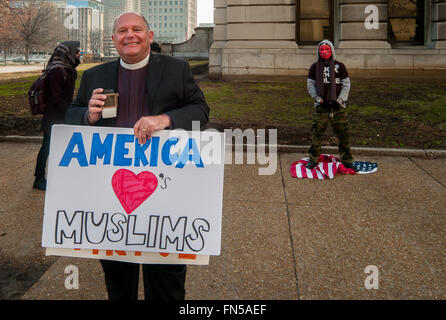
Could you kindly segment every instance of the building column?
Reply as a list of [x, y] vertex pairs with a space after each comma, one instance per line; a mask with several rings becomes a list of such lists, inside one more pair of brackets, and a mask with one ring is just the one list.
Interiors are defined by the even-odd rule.
[[295, 41], [295, 0], [226, 0], [226, 41], [222, 53], [222, 76], [266, 75], [287, 74], [301, 62], [296, 59], [295, 53], [298, 47]]
[[432, 21], [431, 19], [432, 26], [432, 39], [433, 47], [439, 49], [446, 49], [446, 0], [438, 0], [433, 2], [432, 7]]
[[[338, 32], [339, 43], [338, 48], [392, 48], [387, 40], [387, 0], [362, 1], [358, 3], [357, 0], [340, 0], [338, 9], [340, 26]], [[378, 20], [371, 20], [372, 17], [378, 18]], [[371, 24], [376, 21], [376, 25]]]
[[227, 0], [214, 0], [214, 23], [215, 25], [213, 31], [213, 43], [210, 48], [209, 53], [209, 73], [210, 77], [215, 78], [221, 78], [222, 74], [222, 64], [223, 48], [225, 47], [227, 38], [226, 37], [226, 20]]

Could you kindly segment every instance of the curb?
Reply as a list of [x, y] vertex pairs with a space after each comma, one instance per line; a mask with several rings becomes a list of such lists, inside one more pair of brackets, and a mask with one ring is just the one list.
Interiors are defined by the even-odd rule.
[[[418, 149], [408, 149], [386, 148], [357, 147], [356, 147], [351, 147], [352, 153], [357, 155], [380, 156], [390, 156], [411, 157], [434, 158], [446, 158], [446, 150]], [[284, 145], [272, 145], [278, 152], [285, 153], [308, 153], [310, 146]], [[338, 146], [322, 146], [322, 152], [329, 153], [338, 153]], [[247, 149], [255, 150], [255, 146], [260, 146], [264, 148], [264, 150], [269, 150], [268, 145], [264, 145], [260, 144], [256, 145], [250, 144], [244, 144], [244, 150]], [[225, 146], [234, 148], [234, 144], [228, 144]]]
[[[411, 157], [434, 158], [446, 158], [446, 150], [420, 149], [408, 149], [386, 148], [356, 147], [351, 147], [351, 152], [358, 155], [381, 156], [400, 156]], [[283, 153], [307, 153], [310, 147], [311, 146], [283, 145], [262, 145], [244, 144], [243, 149], [254, 150], [256, 146], [262, 146], [265, 150], [269, 150], [269, 147]], [[37, 143], [41, 143], [44, 137], [40, 136], [20, 136], [13, 135], [9, 136], [0, 136], [0, 142]], [[322, 152], [328, 152], [335, 153], [339, 150], [337, 146], [322, 146]], [[231, 146], [234, 148], [234, 144], [226, 144], [226, 148]]]
[[12, 135], [8, 136], [0, 136], [0, 142], [30, 142], [41, 143], [43, 139], [43, 136], [23, 136]]
[[[446, 158], [446, 150], [419, 149], [407, 149], [385, 148], [358, 147], [357, 147], [351, 147], [352, 154], [375, 156], [399, 156], [412, 157], [435, 158]], [[311, 146], [302, 146], [278, 145], [277, 151], [281, 152], [302, 152], [307, 153], [310, 147]], [[338, 153], [338, 146], [322, 146], [322, 152]]]

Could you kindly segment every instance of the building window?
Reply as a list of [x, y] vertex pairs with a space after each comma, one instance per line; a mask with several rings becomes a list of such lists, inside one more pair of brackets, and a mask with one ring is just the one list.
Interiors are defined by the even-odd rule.
[[300, 44], [315, 44], [325, 39], [333, 41], [334, 36], [333, 27], [333, 0], [296, 0], [296, 41]]
[[424, 0], [389, 0], [388, 5], [388, 41], [394, 45], [424, 45]]

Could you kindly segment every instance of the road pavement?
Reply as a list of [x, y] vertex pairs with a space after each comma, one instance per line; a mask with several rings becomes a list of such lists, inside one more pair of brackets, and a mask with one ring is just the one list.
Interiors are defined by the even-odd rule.
[[30, 65], [14, 65], [4, 66], [0, 66], [0, 73], [13, 73], [32, 72], [39, 72], [44, 68], [44, 64], [34, 64]]
[[[403, 155], [387, 156], [368, 154], [357, 154], [355, 159], [378, 162], [378, 172], [365, 175], [338, 175], [332, 180], [295, 179], [290, 176], [289, 169], [291, 163], [304, 157], [304, 153], [279, 153], [277, 171], [272, 175], [264, 176], [258, 175], [259, 164], [233, 164], [225, 166], [222, 243], [221, 256], [212, 256], [208, 266], [189, 266], [186, 281], [186, 299], [234, 299], [238, 300], [265, 299], [446, 299], [446, 158], [429, 159]], [[0, 194], [0, 299], [107, 299], [101, 266], [97, 260], [46, 256], [41, 245], [41, 235], [45, 192], [32, 189], [35, 161], [40, 144], [31, 142], [0, 142], [0, 182], [2, 186]], [[73, 265], [79, 268], [79, 289], [65, 289], [65, 267]], [[372, 273], [364, 273], [367, 266], [375, 266], [378, 277], [378, 289], [368, 289], [365, 284]]]

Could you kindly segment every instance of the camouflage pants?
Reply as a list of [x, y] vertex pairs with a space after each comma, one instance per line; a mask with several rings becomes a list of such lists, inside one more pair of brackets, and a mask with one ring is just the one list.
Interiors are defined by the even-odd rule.
[[321, 152], [321, 143], [322, 137], [329, 123], [330, 123], [339, 141], [338, 148], [341, 159], [344, 162], [352, 162], [353, 158], [350, 151], [350, 137], [349, 126], [345, 109], [341, 107], [337, 110], [333, 110], [319, 105], [313, 115], [312, 132], [312, 144], [309, 150], [309, 155], [312, 160], [317, 161]]

